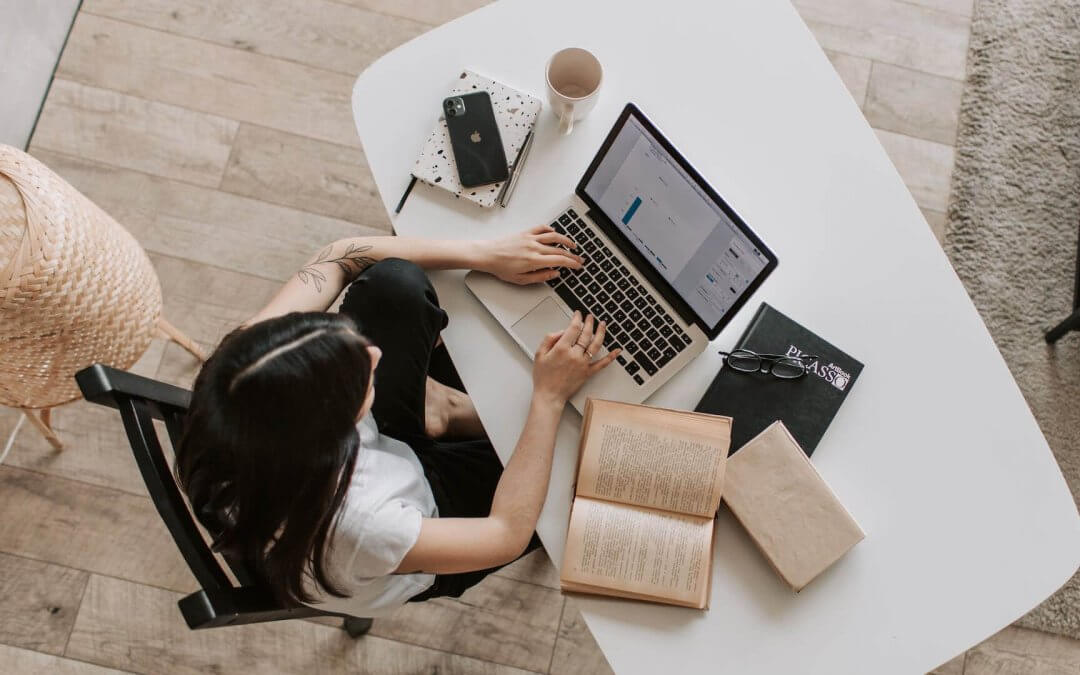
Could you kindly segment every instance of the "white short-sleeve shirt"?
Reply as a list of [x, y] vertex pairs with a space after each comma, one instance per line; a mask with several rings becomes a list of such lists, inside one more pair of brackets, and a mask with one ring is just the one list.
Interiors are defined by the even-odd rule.
[[310, 605], [322, 610], [362, 617], [386, 615], [432, 585], [435, 576], [431, 574], [392, 574], [418, 539], [422, 519], [439, 515], [432, 492], [416, 454], [407, 444], [379, 433], [375, 420], [370, 413], [357, 424], [360, 435], [360, 446], [349, 486], [330, 540], [325, 560], [328, 576], [351, 597], [340, 598], [329, 595], [308, 578], [307, 587], [318, 599]]

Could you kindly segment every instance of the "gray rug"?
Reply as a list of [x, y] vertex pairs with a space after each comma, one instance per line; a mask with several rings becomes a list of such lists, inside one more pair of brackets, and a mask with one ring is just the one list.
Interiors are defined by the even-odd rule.
[[[1052, 348], [1043, 342], [1044, 330], [1070, 314], [1080, 208], [1080, 0], [977, 0], [970, 44], [946, 234], [945, 249], [1011, 369], [1060, 464], [1074, 495], [1080, 495], [1080, 332], [1069, 335]], [[1023, 625], [1080, 638], [1080, 578], [1078, 574], [1062, 589], [1019, 622]]]

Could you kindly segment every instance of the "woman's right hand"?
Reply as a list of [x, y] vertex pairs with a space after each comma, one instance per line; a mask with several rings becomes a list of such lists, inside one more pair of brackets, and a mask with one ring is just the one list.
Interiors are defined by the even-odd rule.
[[601, 351], [607, 325], [603, 321], [594, 326], [594, 318], [590, 315], [582, 319], [580, 312], [575, 311], [570, 323], [564, 330], [547, 335], [536, 352], [533, 372], [534, 394], [561, 407], [576, 393], [588, 378], [609, 365], [622, 350], [616, 349], [600, 359], [595, 358]]
[[472, 248], [479, 253], [479, 259], [473, 264], [475, 269], [489, 272], [501, 280], [522, 285], [547, 281], [558, 276], [560, 266], [579, 270], [583, 264], [582, 258], [569, 249], [577, 249], [577, 243], [565, 235], [557, 233], [549, 225], [539, 225], [527, 231], [496, 239], [476, 242]]

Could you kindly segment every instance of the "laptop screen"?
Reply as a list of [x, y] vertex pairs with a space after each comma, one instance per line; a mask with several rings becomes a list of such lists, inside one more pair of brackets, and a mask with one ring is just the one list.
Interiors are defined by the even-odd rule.
[[667, 151], [650, 130], [633, 115], [628, 115], [584, 185], [584, 192], [709, 328], [715, 327], [755, 286], [754, 282], [770, 263], [770, 258], [733, 219], [723, 207], [682, 166], [680, 160]]

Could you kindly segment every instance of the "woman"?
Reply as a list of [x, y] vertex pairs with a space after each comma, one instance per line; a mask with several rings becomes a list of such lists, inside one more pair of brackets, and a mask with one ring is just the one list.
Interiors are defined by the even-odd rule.
[[[327, 611], [367, 617], [385, 613], [405, 602], [458, 594], [538, 544], [533, 533], [547, 491], [556, 429], [566, 402], [590, 376], [610, 364], [617, 351], [598, 359], [606, 326], [576, 313], [566, 330], [548, 335], [536, 352], [530, 412], [511, 460], [504, 472], [438, 336], [448, 319], [422, 269], [467, 268], [481, 270], [518, 284], [545, 282], [559, 274], [559, 268], [582, 266], [572, 240], [544, 226], [506, 238], [479, 242], [437, 241], [399, 237], [362, 237], [335, 242], [309, 261], [258, 314], [224, 339], [197, 377], [176, 464], [178, 477], [194, 509], [214, 539], [214, 549], [246, 562], [284, 603], [309, 603]], [[348, 285], [338, 314], [327, 310]]]

